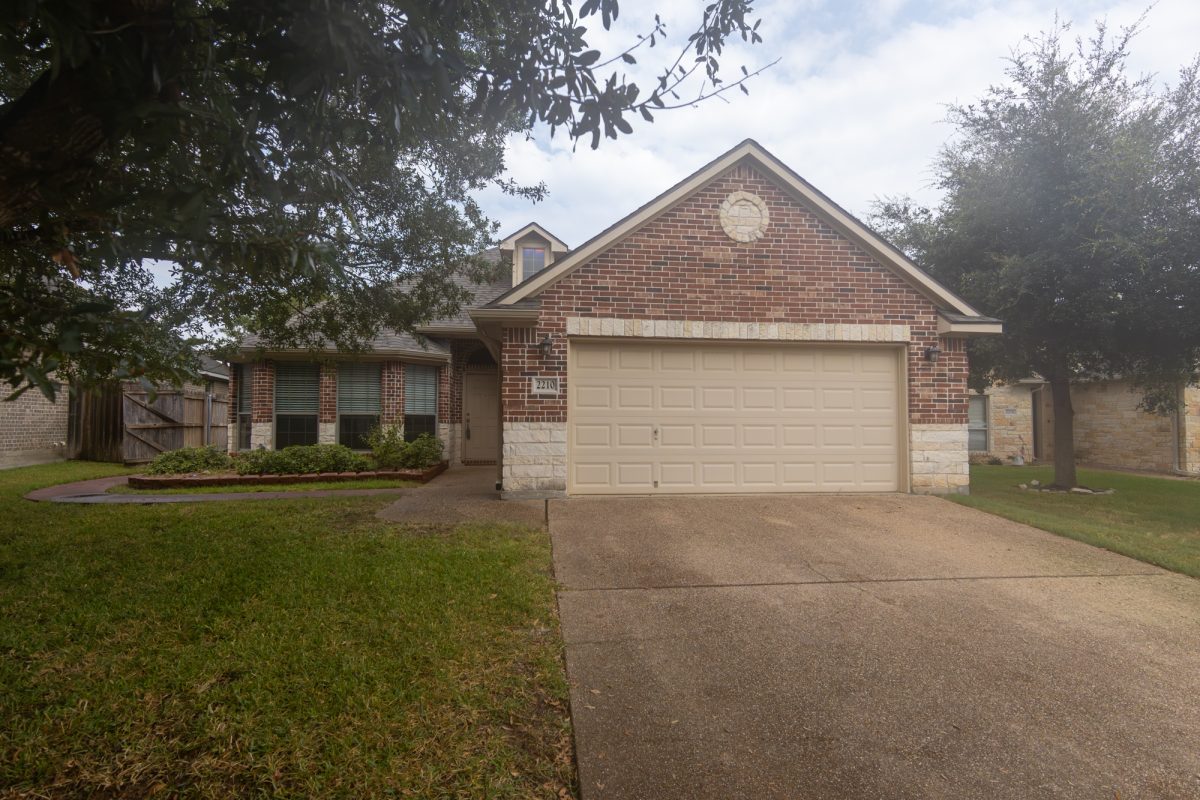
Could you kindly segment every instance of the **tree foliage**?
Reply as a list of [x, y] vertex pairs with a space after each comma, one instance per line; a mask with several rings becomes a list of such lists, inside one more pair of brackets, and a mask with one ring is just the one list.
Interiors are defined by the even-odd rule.
[[[623, 73], [642, 51], [664, 43], [667, 32], [660, 20], [627, 49], [606, 56], [588, 45], [588, 26], [599, 20], [606, 29], [619, 13], [617, 0], [425, 0], [8, 0], [0, 10], [0, 315], [4, 328], [0, 377], [14, 388], [47, 387], [46, 375], [55, 370], [88, 379], [135, 375], [177, 378], [187, 366], [188, 343], [178, 332], [246, 324], [278, 347], [359, 346], [382, 326], [403, 330], [453, 310], [463, 298], [449, 275], [487, 245], [496, 231], [471, 196], [491, 183], [536, 199], [544, 190], [504, 181], [504, 145], [509, 135], [541, 126], [591, 144], [632, 132], [632, 122], [739, 87], [754, 74], [743, 68], [735, 81], [722, 82], [719, 59], [731, 38], [760, 42], [750, 0], [718, 0], [704, 8], [698, 25], [647, 92]], [[173, 284], [156, 289], [147, 262], [173, 264]]]
[[[1071, 431], [1069, 383], [1083, 379], [1124, 375], [1145, 389], [1148, 408], [1170, 409], [1180, 381], [1193, 379], [1200, 352], [1200, 86], [1197, 61], [1183, 69], [1174, 87], [1159, 88], [1152, 77], [1129, 77], [1126, 64], [1136, 25], [1112, 37], [1102, 24], [1090, 39], [1067, 40], [1068, 25], [1057, 23], [1053, 29], [1027, 41], [1010, 57], [1005, 83], [993, 87], [979, 102], [949, 108], [958, 135], [944, 148], [935, 166], [936, 184], [945, 197], [934, 210], [900, 199], [877, 204], [874, 220], [884, 232], [977, 307], [1004, 320], [1005, 335], [972, 343], [972, 380], [979, 386], [993, 379], [1016, 380], [1037, 373], [1051, 383], [1056, 399], [1055, 427]], [[1059, 482], [1075, 483], [1070, 440], [1054, 448]]]

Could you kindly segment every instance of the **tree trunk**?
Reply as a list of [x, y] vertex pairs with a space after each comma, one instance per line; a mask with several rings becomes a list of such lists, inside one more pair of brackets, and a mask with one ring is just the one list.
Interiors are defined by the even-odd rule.
[[1054, 486], [1066, 489], [1075, 487], [1077, 483], [1074, 442], [1074, 413], [1070, 393], [1070, 383], [1068, 378], [1051, 378], [1049, 382], [1052, 396], [1053, 409], [1054, 457]]

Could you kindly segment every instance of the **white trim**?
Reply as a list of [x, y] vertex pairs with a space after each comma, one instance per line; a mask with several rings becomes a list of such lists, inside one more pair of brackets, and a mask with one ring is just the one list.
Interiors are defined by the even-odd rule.
[[991, 322], [983, 323], [977, 322], [965, 323], [948, 321], [939, 315], [937, 322], [937, 331], [940, 336], [957, 336], [955, 337], [986, 335], [999, 335], [1003, 333], [1003, 322]]
[[903, 343], [910, 341], [911, 335], [909, 325], [794, 323], [738, 323], [683, 320], [651, 320], [612, 318], [567, 317], [566, 322], [567, 336], [586, 336], [761, 341]]
[[744, 158], [751, 158], [771, 176], [795, 193], [805, 205], [817, 213], [930, 298], [943, 303], [966, 315], [980, 316], [979, 312], [929, 276], [902, 254], [796, 175], [753, 140], [747, 140], [668, 191], [580, 247], [497, 301], [498, 305], [509, 305], [539, 292], [551, 285], [645, 223], [731, 168]]
[[519, 230], [503, 239], [499, 244], [499, 250], [510, 250], [514, 248], [518, 240], [530, 234], [536, 234], [549, 241], [551, 250], [559, 253], [566, 252], [570, 249], [566, 243], [559, 239], [537, 223], [530, 223]]

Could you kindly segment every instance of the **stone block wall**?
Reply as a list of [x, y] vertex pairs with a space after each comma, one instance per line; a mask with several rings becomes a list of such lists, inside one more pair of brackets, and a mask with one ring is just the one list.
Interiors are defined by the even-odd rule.
[[1184, 394], [1184, 405], [1180, 419], [1179, 433], [1180, 437], [1181, 468], [1187, 472], [1200, 475], [1200, 387], [1192, 386], [1186, 388]]
[[567, 472], [567, 426], [565, 422], [536, 422], [504, 421], [503, 426], [502, 469], [502, 483], [505, 496], [519, 498], [533, 492], [565, 493]]
[[1074, 422], [1076, 459], [1077, 463], [1140, 470], [1166, 472], [1173, 470], [1176, 453], [1175, 423], [1172, 416], [1148, 413], [1138, 408], [1142, 395], [1126, 380], [1075, 384], [1070, 392], [1075, 413]]
[[50, 401], [37, 389], [28, 390], [15, 400], [7, 402], [0, 400], [0, 468], [5, 468], [52, 462], [65, 458], [68, 428], [69, 399], [66, 386], [59, 385], [55, 403]]
[[987, 454], [1009, 461], [1018, 454], [1023, 454], [1026, 461], [1030, 462], [1034, 459], [1033, 438], [1033, 403], [1032, 392], [1035, 386], [1029, 384], [993, 385], [984, 392], [988, 397], [989, 448]]
[[970, 481], [968, 461], [968, 430], [966, 424], [933, 423], [929, 424], [912, 424], [910, 430], [911, 486], [913, 493], [928, 494], [968, 494]]

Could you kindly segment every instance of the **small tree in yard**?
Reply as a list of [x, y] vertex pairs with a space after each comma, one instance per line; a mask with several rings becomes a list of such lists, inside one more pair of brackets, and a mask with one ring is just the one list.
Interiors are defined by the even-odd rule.
[[[543, 188], [505, 181], [503, 151], [510, 135], [543, 127], [592, 144], [627, 133], [664, 111], [740, 88], [755, 72], [744, 69], [723, 83], [718, 62], [728, 41], [760, 42], [750, 0], [697, 3], [697, 22], [639, 87], [625, 72], [649, 49], [667, 40], [657, 16], [638, 39], [604, 54], [587, 43], [598, 22], [608, 29], [618, 13], [618, 0], [215, 0], [4, 0], [0, 7], [0, 380], [18, 392], [35, 385], [51, 396], [50, 372], [87, 381], [132, 376], [179, 379], [192, 364], [178, 331], [250, 327], [274, 347], [359, 346], [383, 326], [403, 330], [452, 312], [465, 297], [450, 275], [488, 245], [497, 231], [471, 197], [488, 184], [537, 199]], [[144, 265], [155, 260], [173, 265], [173, 283], [159, 289]]]
[[1127, 52], [1137, 26], [1112, 39], [1101, 24], [1091, 40], [1063, 44], [1069, 25], [1057, 25], [1049, 32], [1028, 40], [1011, 56], [1005, 84], [994, 87], [976, 104], [951, 106], [949, 117], [959, 132], [936, 161], [936, 185], [946, 193], [937, 209], [918, 208], [905, 199], [877, 203], [873, 221], [901, 246], [979, 308], [1004, 320], [1005, 336], [971, 343], [972, 383], [978, 388], [991, 379], [1016, 380], [1036, 373], [1049, 382], [1054, 400], [1054, 483], [1062, 487], [1076, 486], [1071, 381], [1117, 375], [1133, 379], [1145, 392], [1144, 407], [1157, 411], [1171, 409], [1179, 381], [1194, 379], [1200, 348], [1200, 89], [1197, 61], [1183, 70], [1174, 88], [1156, 89], [1152, 78], [1126, 76]]

